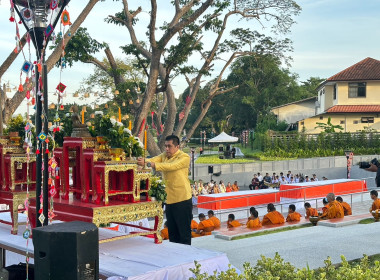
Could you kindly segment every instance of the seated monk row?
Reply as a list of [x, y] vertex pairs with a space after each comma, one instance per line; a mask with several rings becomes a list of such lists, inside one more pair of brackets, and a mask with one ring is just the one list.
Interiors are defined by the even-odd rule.
[[312, 216], [314, 217], [318, 217], [319, 215], [317, 209], [311, 207], [310, 203], [306, 202], [304, 205], [304, 206], [306, 210], [306, 219], [310, 219], [308, 218]]
[[235, 216], [234, 214], [230, 214], [228, 215], [227, 228], [229, 228], [240, 227], [241, 225], [239, 221], [235, 220]]
[[211, 235], [211, 232], [216, 229], [220, 228], [220, 221], [216, 216], [215, 218], [214, 213], [212, 210], [208, 211], [208, 215], [209, 219], [206, 219], [206, 216], [202, 213], [199, 214], [199, 223], [196, 230], [192, 232], [192, 237], [198, 237], [207, 235]]
[[336, 196], [336, 201], [337, 201], [342, 205], [344, 213], [344, 216], [352, 215], [352, 211], [351, 207], [348, 203], [343, 201], [342, 197], [338, 196], [337, 198]]

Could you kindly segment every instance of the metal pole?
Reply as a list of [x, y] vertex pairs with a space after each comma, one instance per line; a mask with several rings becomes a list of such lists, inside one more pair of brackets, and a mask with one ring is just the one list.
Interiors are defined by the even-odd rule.
[[[48, 162], [49, 160], [49, 154], [45, 152], [43, 155], [44, 157], [43, 183], [43, 213], [45, 217], [44, 224], [42, 225], [48, 225], [48, 209], [49, 205], [48, 200], [48, 184], [49, 172], [48, 174], [49, 168]], [[48, 91], [47, 66], [45, 62], [45, 58], [43, 58], [43, 63], [44, 61], [43, 67], [44, 93], [43, 91], [44, 100], [43, 107], [45, 114], [44, 123], [44, 127], [43, 131], [45, 135], [48, 135]]]
[[[39, 212], [41, 208], [40, 196], [41, 196], [42, 171], [42, 155], [40, 154], [36, 154], [36, 226], [39, 227], [42, 225], [39, 219]], [[38, 95], [40, 84], [40, 75], [38, 71], [38, 69], [35, 73], [36, 83], [36, 113], [35, 117], [36, 129], [36, 133], [38, 134], [41, 132], [42, 126], [41, 114], [42, 110], [42, 104], [40, 98]], [[37, 57], [39, 57], [39, 53], [41, 53], [41, 50], [37, 49]], [[39, 149], [40, 148], [37, 143], [37, 149]], [[37, 142], [38, 144], [38, 139]]]

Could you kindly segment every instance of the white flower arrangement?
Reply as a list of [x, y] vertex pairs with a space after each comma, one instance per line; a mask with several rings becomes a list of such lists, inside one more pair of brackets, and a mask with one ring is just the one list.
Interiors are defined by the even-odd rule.
[[112, 118], [110, 118], [110, 122], [111, 122], [114, 127], [116, 123], [116, 120]]
[[95, 111], [94, 114], [97, 115], [103, 115], [104, 114], [103, 111]]
[[116, 121], [116, 125], [120, 127], [123, 127], [124, 126], [122, 122], [120, 122]]
[[72, 115], [70, 113], [66, 113], [65, 115], [66, 117], [70, 117]]
[[127, 128], [124, 128], [123, 131], [131, 135], [132, 135], [131, 131]]

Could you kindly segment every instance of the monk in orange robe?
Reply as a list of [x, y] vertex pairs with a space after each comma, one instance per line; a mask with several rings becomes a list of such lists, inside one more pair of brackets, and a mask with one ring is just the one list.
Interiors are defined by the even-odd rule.
[[342, 205], [344, 213], [344, 216], [352, 215], [352, 211], [351, 207], [348, 203], [343, 201], [342, 197], [338, 196], [337, 198], [336, 196], [336, 201], [337, 201]]
[[296, 209], [295, 205], [294, 204], [290, 204], [289, 207], [288, 211], [288, 215], [286, 219], [286, 222], [291, 222], [300, 221], [301, 217], [301, 214], [295, 211]]
[[235, 221], [235, 217], [234, 214], [229, 214], [228, 216], [227, 227], [230, 228], [239, 227], [241, 226], [240, 221], [239, 223], [236, 219]]
[[285, 220], [283, 216], [280, 212], [276, 211], [276, 209], [272, 203], [270, 203], [267, 205], [267, 209], [268, 213], [263, 217], [262, 223], [263, 227], [264, 225], [281, 224], [285, 223]]
[[232, 191], [239, 191], [239, 188], [237, 184], [237, 182], [236, 180], [232, 186]]
[[333, 193], [329, 193], [326, 197], [328, 202], [329, 202], [329, 206], [326, 213], [322, 214], [321, 219], [325, 219], [342, 218], [344, 217], [344, 211], [342, 206], [339, 202], [335, 200], [335, 196]]
[[215, 216], [213, 211], [211, 210], [208, 211], [208, 215], [209, 221], [210, 219], [213, 223], [215, 228], [216, 229], [220, 228], [221, 224], [220, 220]]
[[324, 205], [324, 207], [322, 209], [322, 215], [327, 215], [328, 207], [329, 207], [329, 203], [327, 199], [328, 198], [323, 198], [323, 201], [322, 201]]
[[257, 210], [253, 207], [251, 207], [250, 210], [251, 215], [248, 219], [247, 225], [246, 223], [247, 228], [251, 228], [252, 229], [254, 228], [258, 228], [262, 226], [262, 225], [259, 218], [258, 219], [258, 214]]
[[229, 181], [226, 187], [226, 192], [232, 192], [233, 190], [231, 185]]
[[372, 190], [370, 193], [371, 199], [374, 201], [369, 211], [371, 212], [380, 209], [380, 199], [378, 197], [378, 192], [376, 190]]
[[304, 206], [306, 210], [306, 219], [309, 219], [310, 216], [314, 216], [318, 217], [319, 216], [318, 213], [317, 209], [311, 207], [310, 203], [306, 202], [304, 205]]
[[214, 229], [214, 225], [212, 221], [208, 219], [206, 221], [206, 218], [204, 214], [202, 213], [200, 213], [198, 217], [199, 217], [200, 223], [199, 221], [198, 227], [196, 232], [192, 232], [192, 237], [198, 237], [207, 235], [211, 235], [211, 233]]
[[167, 240], [169, 239], [169, 235], [168, 231], [167, 222], [164, 223], [164, 228], [162, 229], [160, 233], [161, 233], [161, 236], [163, 240]]
[[197, 232], [196, 231], [198, 227], [198, 223], [193, 219], [192, 218], [191, 225], [191, 231]]

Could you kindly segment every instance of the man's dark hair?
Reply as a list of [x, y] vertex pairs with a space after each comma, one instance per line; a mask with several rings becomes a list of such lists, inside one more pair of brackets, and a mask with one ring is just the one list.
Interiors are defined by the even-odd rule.
[[258, 217], [258, 211], [256, 210], [252, 210], [254, 211], [250, 213], [256, 218]]
[[290, 204], [289, 207], [290, 210], [295, 211], [296, 210], [296, 206], [294, 204]]
[[229, 219], [235, 220], [235, 215], [233, 214], [229, 214], [228, 216], [228, 220]]
[[307, 208], [311, 207], [310, 203], [306, 202], [304, 205], [305, 208]]
[[199, 219], [204, 218], [205, 218], [205, 215], [202, 213], [201, 212], [198, 216]]
[[343, 202], [343, 201], [342, 197], [338, 196], [337, 198], [336, 196], [336, 200], [339, 202]]
[[374, 195], [374, 196], [378, 197], [378, 192], [376, 190], [372, 190], [370, 193], [370, 195]]
[[250, 212], [253, 216], [253, 212], [256, 211], [255, 207], [250, 207]]
[[179, 137], [175, 135], [170, 135], [166, 137], [165, 140], [166, 141], [172, 141], [175, 146], [178, 146], [180, 143]]
[[267, 209], [271, 212], [276, 210], [275, 206], [271, 203], [270, 202], [267, 206]]
[[209, 210], [208, 213], [208, 215], [212, 214], [210, 215], [214, 216], [214, 214], [213, 210]]

